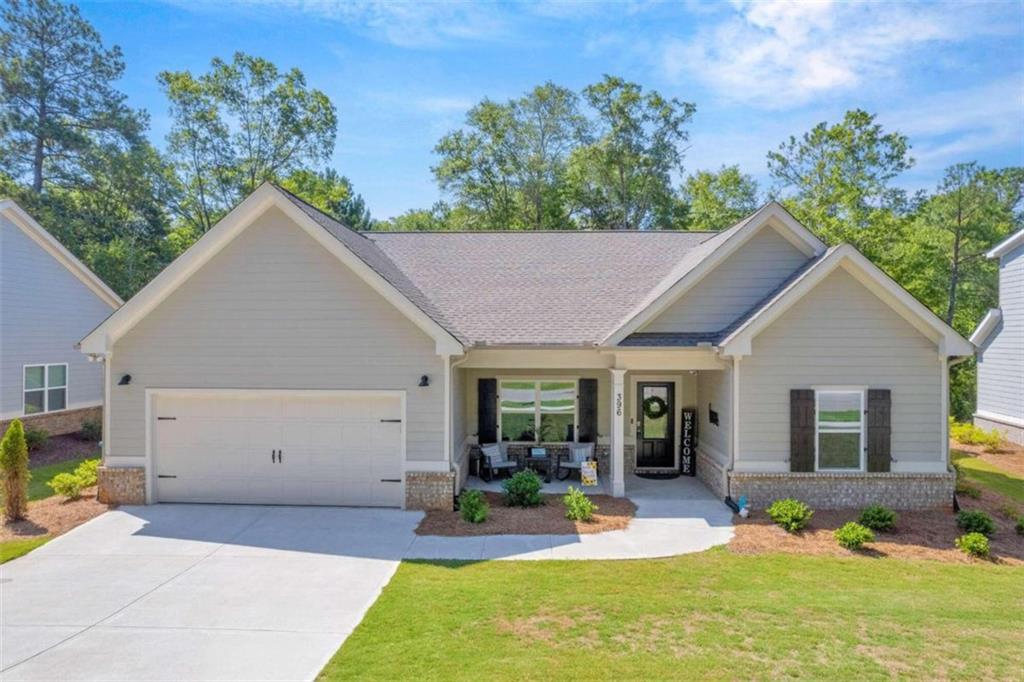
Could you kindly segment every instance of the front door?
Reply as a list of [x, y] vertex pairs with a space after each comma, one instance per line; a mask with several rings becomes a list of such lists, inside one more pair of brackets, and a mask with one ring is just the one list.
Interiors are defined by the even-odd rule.
[[637, 468], [650, 467], [675, 467], [674, 436], [674, 419], [675, 409], [674, 402], [675, 386], [674, 382], [641, 382], [636, 385], [638, 389], [637, 412], [637, 441], [636, 464]]

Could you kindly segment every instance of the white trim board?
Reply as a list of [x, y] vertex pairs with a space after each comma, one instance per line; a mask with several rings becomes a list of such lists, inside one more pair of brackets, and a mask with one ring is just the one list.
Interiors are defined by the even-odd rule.
[[978, 410], [974, 413], [973, 417], [999, 423], [1008, 426], [1024, 429], [1024, 419], [1001, 414]]
[[31, 239], [77, 278], [99, 298], [113, 309], [118, 309], [124, 303], [120, 297], [93, 272], [58, 241], [13, 200], [4, 198], [0, 203], [0, 212]]
[[117, 341], [270, 208], [277, 208], [420, 328], [435, 340], [438, 354], [462, 354], [464, 350], [460, 342], [334, 236], [305, 213], [271, 183], [264, 183], [228, 214], [125, 304], [85, 337], [79, 344], [83, 354], [103, 354], [109, 352]]
[[1011, 235], [1006, 239], [999, 243], [986, 253], [986, 257], [991, 258], [998, 258], [1013, 250], [1019, 246], [1024, 245], [1024, 228]]
[[1002, 319], [1002, 311], [998, 308], [991, 308], [986, 314], [968, 340], [977, 347], [982, 346], [987, 340]]

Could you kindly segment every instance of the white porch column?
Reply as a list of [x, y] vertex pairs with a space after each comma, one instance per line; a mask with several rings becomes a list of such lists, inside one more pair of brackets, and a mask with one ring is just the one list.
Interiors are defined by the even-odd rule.
[[611, 440], [611, 469], [612, 495], [616, 497], [625, 497], [624, 460], [625, 408], [624, 399], [624, 377], [626, 370], [622, 369], [610, 369], [612, 382], [611, 391], [611, 428], [610, 432]]

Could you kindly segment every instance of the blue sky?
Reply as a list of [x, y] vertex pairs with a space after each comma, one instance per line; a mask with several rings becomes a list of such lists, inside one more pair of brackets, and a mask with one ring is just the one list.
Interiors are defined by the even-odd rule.
[[123, 48], [128, 69], [121, 84], [132, 106], [150, 111], [152, 141], [162, 147], [171, 122], [155, 76], [162, 70], [206, 71], [211, 58], [241, 51], [268, 58], [282, 68], [299, 67], [310, 85], [327, 93], [338, 109], [340, 126], [332, 165], [351, 179], [376, 218], [384, 218], [431, 204], [441, 196], [431, 176], [432, 148], [441, 135], [460, 124], [467, 108], [484, 97], [501, 100], [515, 96], [548, 79], [576, 90], [611, 72], [697, 105], [685, 162], [688, 171], [736, 163], [767, 187], [765, 154], [791, 135], [799, 135], [819, 121], [837, 121], [847, 109], [858, 107], [877, 113], [883, 126], [909, 135], [917, 165], [900, 179], [907, 189], [932, 188], [946, 165], [975, 159], [988, 166], [1024, 165], [1024, 3], [773, 2], [459, 3], [318, 2], [311, 0], [266, 0], [245, 3], [220, 0], [155, 0], [148, 2], [81, 2], [81, 10], [109, 43]]

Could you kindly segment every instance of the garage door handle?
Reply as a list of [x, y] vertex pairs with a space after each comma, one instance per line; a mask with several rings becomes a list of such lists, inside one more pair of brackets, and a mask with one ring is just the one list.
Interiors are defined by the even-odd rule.
[[382, 423], [401, 423], [402, 419], [380, 419], [381, 424]]
[[389, 482], [400, 483], [402, 479], [380, 479], [380, 482]]

